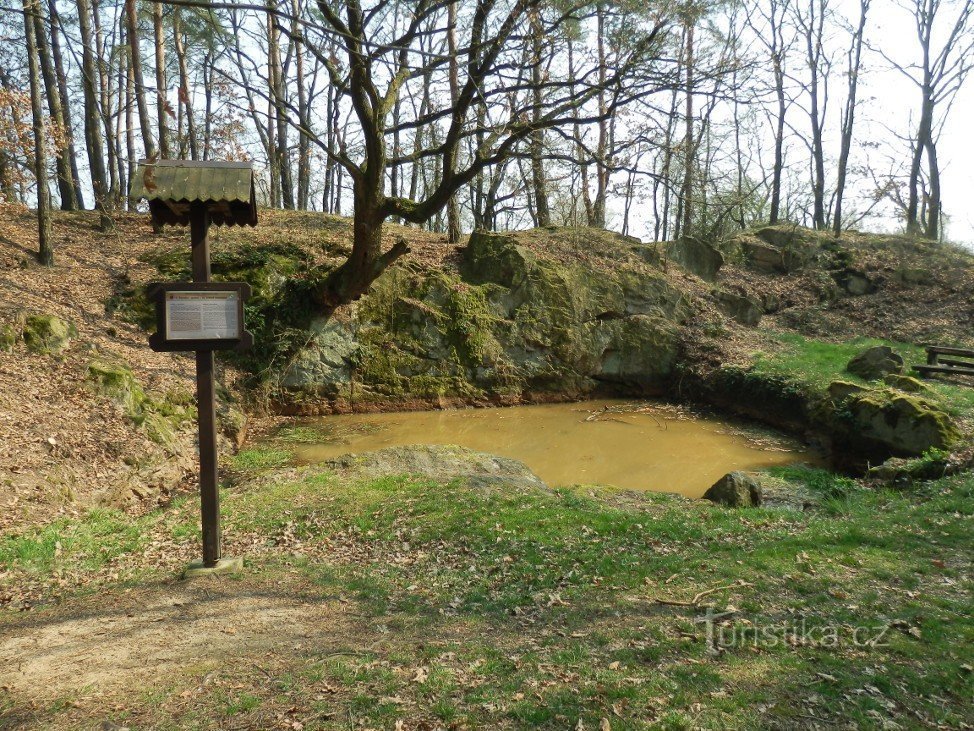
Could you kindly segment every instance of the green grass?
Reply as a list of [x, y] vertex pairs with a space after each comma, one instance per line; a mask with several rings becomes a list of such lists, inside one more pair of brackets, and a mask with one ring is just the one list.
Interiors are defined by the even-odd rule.
[[[904, 358], [904, 373], [912, 376], [911, 366], [927, 362], [925, 350], [921, 347], [906, 343], [868, 338], [856, 338], [838, 342], [822, 341], [791, 333], [765, 333], [776, 345], [771, 351], [757, 351], [753, 357], [753, 370], [756, 375], [784, 379], [812, 392], [822, 394], [833, 381], [842, 380], [865, 385], [870, 384], [845, 370], [847, 364], [856, 355], [869, 347], [887, 345]], [[925, 380], [925, 384], [929, 390], [921, 395], [937, 404], [950, 414], [964, 418], [974, 418], [974, 388], [939, 380]]]
[[[776, 468], [774, 476], [829, 499], [829, 510], [730, 510], [662, 495], [633, 496], [595, 489], [551, 491], [489, 489], [403, 476], [353, 481], [312, 468], [223, 491], [225, 528], [240, 546], [270, 546], [247, 556], [250, 568], [239, 582], [240, 591], [294, 591], [310, 606], [339, 600], [354, 623], [350, 636], [323, 626], [320, 637], [263, 650], [259, 658], [224, 661], [214, 683], [202, 683], [203, 673], [172, 679], [153, 702], [127, 701], [134, 725], [180, 728], [205, 727], [231, 716], [233, 725], [260, 727], [278, 716], [309, 729], [437, 726], [481, 728], [598, 728], [604, 717], [614, 729], [796, 727], [817, 719], [821, 726], [959, 725], [972, 722], [974, 634], [970, 549], [974, 516], [974, 476], [968, 474], [920, 484], [910, 492], [873, 490], [818, 468]], [[111, 558], [136, 560], [146, 541], [162, 536], [195, 542], [195, 501], [134, 520], [100, 512], [0, 543], [7, 581], [105, 571]], [[737, 608], [723, 627], [724, 646], [714, 649], [701, 622], [708, 603], [717, 611]], [[85, 725], [70, 704], [37, 712], [53, 725]], [[658, 604], [657, 599], [687, 601], [714, 588], [698, 607]], [[855, 633], [883, 640], [880, 646], [855, 645]], [[840, 639], [836, 647], [820, 641], [830, 630]], [[761, 632], [781, 633], [774, 644]]]
[[235, 469], [242, 472], [250, 472], [281, 467], [290, 464], [293, 458], [293, 453], [288, 450], [267, 448], [250, 448], [241, 450], [231, 458], [231, 466]]

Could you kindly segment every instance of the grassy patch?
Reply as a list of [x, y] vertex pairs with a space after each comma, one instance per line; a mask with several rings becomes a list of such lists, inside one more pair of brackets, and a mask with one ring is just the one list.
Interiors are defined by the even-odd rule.
[[293, 453], [287, 450], [260, 447], [262, 448], [250, 448], [241, 450], [231, 458], [231, 466], [236, 470], [249, 472], [281, 467], [289, 464], [293, 458]]
[[[789, 466], [773, 474], [841, 504], [841, 511], [729, 510], [661, 495], [616, 499], [612, 490], [544, 491], [485, 488], [404, 476], [352, 481], [310, 467], [224, 491], [225, 527], [237, 550], [245, 550], [250, 568], [240, 587], [242, 597], [257, 591], [290, 592], [311, 608], [337, 602], [350, 624], [346, 629], [286, 642], [176, 678], [168, 691], [150, 702], [127, 699], [134, 724], [179, 728], [213, 725], [231, 717], [235, 725], [300, 724], [304, 729], [417, 727], [516, 728], [599, 728], [605, 718], [613, 729], [660, 728], [795, 727], [816, 719], [821, 726], [945, 725], [972, 723], [974, 632], [970, 584], [974, 478], [970, 474], [920, 484], [913, 492], [873, 491], [822, 470]], [[196, 505], [189, 500], [121, 532], [112, 515], [96, 515], [0, 548], [6, 561], [56, 573], [65, 554], [53, 555], [50, 541], [74, 534], [69, 552], [81, 566], [85, 556], [142, 551], [139, 534], [190, 537]], [[70, 728], [78, 712], [69, 706], [44, 710], [43, 718]]]

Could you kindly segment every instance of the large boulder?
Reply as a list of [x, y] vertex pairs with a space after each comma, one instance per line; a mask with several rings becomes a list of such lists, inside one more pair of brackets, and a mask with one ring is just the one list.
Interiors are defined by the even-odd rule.
[[841, 289], [851, 296], [860, 296], [874, 293], [877, 289], [877, 285], [866, 273], [859, 270], [851, 269], [846, 269], [832, 274], [833, 278]]
[[932, 448], [947, 449], [959, 439], [959, 433], [948, 414], [926, 400], [887, 389], [860, 392], [849, 398], [844, 406], [851, 420], [849, 427], [854, 438], [882, 445], [894, 454], [905, 456], [918, 456]]
[[874, 346], [861, 352], [851, 359], [846, 367], [847, 371], [866, 380], [874, 380], [882, 378], [889, 374], [897, 374], [902, 372], [904, 363], [903, 358], [888, 346]]
[[525, 282], [529, 272], [536, 264], [536, 257], [529, 249], [517, 244], [515, 237], [503, 234], [478, 230], [472, 233], [464, 253], [465, 261], [470, 271], [478, 280], [498, 283], [506, 287], [517, 287]]
[[729, 507], [756, 507], [761, 505], [763, 500], [761, 484], [753, 477], [741, 471], [735, 471], [725, 475], [706, 491], [703, 497], [715, 503]]
[[669, 260], [674, 262], [689, 272], [707, 281], [713, 281], [716, 277], [718, 271], [724, 263], [724, 255], [713, 246], [697, 238], [688, 236], [667, 244], [666, 252]]

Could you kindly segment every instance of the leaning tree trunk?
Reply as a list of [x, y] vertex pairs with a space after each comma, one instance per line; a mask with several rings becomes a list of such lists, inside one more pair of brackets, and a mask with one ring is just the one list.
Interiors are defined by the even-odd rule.
[[38, 59], [37, 36], [39, 5], [38, 0], [23, 0], [24, 25], [26, 38], [34, 141], [34, 169], [37, 191], [37, 211], [39, 244], [38, 257], [41, 264], [49, 266], [53, 264], [53, 252], [51, 236], [51, 202], [47, 176], [48, 155], [47, 150], [47, 134], [42, 97], [40, 74]]

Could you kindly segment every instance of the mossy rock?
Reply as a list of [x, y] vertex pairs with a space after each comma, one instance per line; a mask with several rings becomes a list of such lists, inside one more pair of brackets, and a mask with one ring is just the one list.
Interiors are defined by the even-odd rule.
[[715, 289], [712, 293], [721, 311], [742, 325], [753, 327], [759, 324], [763, 313], [761, 305], [757, 300], [747, 295], [720, 289]]
[[8, 352], [13, 350], [17, 343], [22, 340], [22, 332], [9, 324], [5, 324], [0, 327], [0, 351], [4, 351]]
[[887, 389], [862, 392], [847, 400], [845, 408], [851, 416], [853, 430], [856, 436], [887, 446], [893, 454], [908, 456], [919, 456], [931, 449], [947, 449], [958, 441], [960, 434], [947, 413], [922, 398]]
[[73, 324], [53, 315], [47, 314], [31, 314], [26, 317], [22, 334], [23, 339], [29, 350], [33, 353], [59, 355], [66, 350], [72, 338], [77, 336], [77, 330]]
[[841, 403], [851, 396], [870, 390], [866, 387], [852, 382], [839, 380], [831, 383], [827, 389], [830, 397], [835, 401]]
[[97, 391], [118, 403], [126, 417], [136, 425], [143, 428], [151, 440], [169, 448], [175, 443], [176, 435], [181, 427], [196, 417], [196, 408], [181, 392], [165, 397], [148, 395], [128, 366], [121, 361], [104, 359], [98, 359], [89, 363], [87, 376]]
[[517, 244], [515, 237], [507, 235], [477, 230], [471, 235], [465, 251], [465, 262], [470, 273], [476, 280], [494, 282], [507, 287], [517, 287], [526, 281], [528, 272], [532, 270], [537, 262], [536, 256], [527, 248]]
[[718, 271], [724, 264], [724, 257], [722, 253], [710, 244], [697, 238], [688, 236], [668, 244], [666, 250], [667, 258], [680, 266], [687, 271], [707, 281], [713, 281], [716, 277]]
[[94, 383], [99, 392], [111, 398], [121, 405], [125, 415], [132, 417], [141, 413], [143, 404], [146, 399], [145, 392], [128, 366], [122, 363], [99, 359], [88, 364], [88, 380]]
[[923, 393], [932, 391], [929, 387], [916, 378], [902, 374], [890, 373], [885, 376], [883, 380], [885, 384], [904, 392], [913, 393]]

